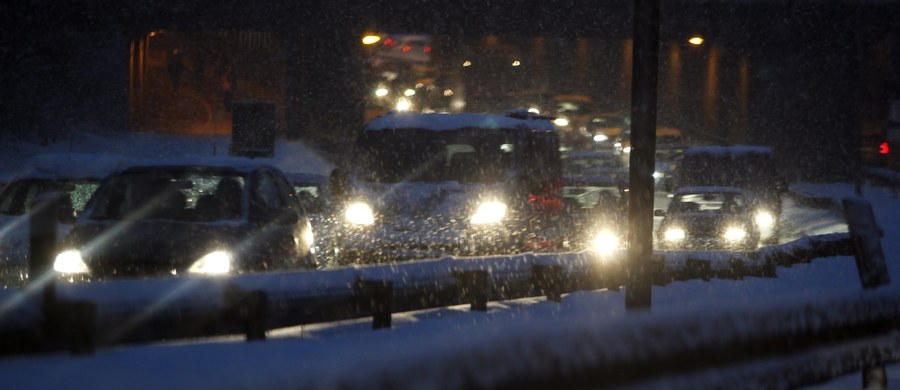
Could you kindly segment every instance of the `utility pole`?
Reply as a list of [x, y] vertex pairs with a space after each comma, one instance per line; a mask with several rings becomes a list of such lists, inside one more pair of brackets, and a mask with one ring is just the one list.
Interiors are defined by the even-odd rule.
[[630, 188], [628, 214], [629, 218], [627, 278], [626, 291], [626, 309], [631, 310], [649, 309], [651, 304], [652, 280], [651, 282], [654, 184], [651, 176], [654, 168], [656, 135], [659, 29], [660, 0], [635, 0], [634, 11], [632, 94], [631, 114], [632, 122], [632, 148], [630, 158], [629, 187]]

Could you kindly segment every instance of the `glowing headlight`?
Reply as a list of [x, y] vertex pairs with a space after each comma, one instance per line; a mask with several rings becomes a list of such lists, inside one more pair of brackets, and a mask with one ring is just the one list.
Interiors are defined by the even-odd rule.
[[607, 135], [603, 134], [597, 134], [593, 136], [593, 141], [596, 142], [604, 142], [608, 140], [609, 138]]
[[604, 230], [596, 234], [593, 238], [591, 242], [591, 249], [596, 252], [611, 252], [619, 246], [619, 239], [616, 235], [609, 231]]
[[686, 232], [681, 228], [674, 227], [667, 229], [664, 233], [664, 239], [667, 241], [679, 241], [684, 240], [686, 236]]
[[726, 229], [726, 230], [723, 236], [727, 241], [739, 241], [743, 240], [746, 236], [746, 232], [743, 228], [737, 227], [730, 227]]
[[79, 250], [67, 250], [58, 254], [55, 259], [53, 266], [54, 270], [60, 273], [69, 274], [75, 274], [88, 273], [89, 269], [83, 260]]
[[232, 256], [231, 256], [230, 252], [219, 250], [208, 253], [194, 263], [188, 270], [189, 273], [205, 274], [210, 275], [224, 274], [231, 271]]
[[662, 179], [665, 175], [664, 173], [659, 171], [655, 171], [652, 175], [654, 179], [658, 180]]
[[314, 234], [311, 228], [307, 229], [303, 229], [305, 230], [301, 233], [301, 238], [303, 242], [303, 244], [307, 246], [308, 247], [313, 247], [314, 245]]
[[758, 211], [755, 216], [755, 221], [758, 227], [763, 228], [763, 229], [772, 227], [775, 223], [775, 218], [770, 212], [766, 211]]
[[628, 146], [629, 147], [624, 147], [622, 151], [624, 153], [630, 153], [632, 151], [632, 147]]
[[485, 224], [498, 223], [505, 217], [507, 210], [507, 205], [502, 202], [496, 201], [487, 201], [480, 204], [475, 213], [471, 217], [470, 222], [473, 224]]
[[359, 225], [370, 225], [374, 224], [374, 215], [371, 207], [365, 203], [361, 202], [354, 202], [348, 206], [345, 212], [345, 218], [347, 222]]
[[553, 122], [554, 124], [560, 127], [564, 127], [568, 125], [569, 124], [569, 120], [565, 118], [557, 118], [553, 120]]

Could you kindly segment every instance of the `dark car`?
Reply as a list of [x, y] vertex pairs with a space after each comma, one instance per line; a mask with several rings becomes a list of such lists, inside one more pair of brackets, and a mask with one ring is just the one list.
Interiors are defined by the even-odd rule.
[[80, 214], [102, 179], [115, 170], [123, 163], [123, 159], [116, 156], [60, 153], [38, 155], [26, 163], [21, 171], [13, 175], [0, 192], [0, 286], [12, 286], [21, 284], [28, 278], [30, 219], [30, 214], [35, 202], [46, 194], [55, 193], [60, 196], [57, 236], [61, 238], [71, 229], [77, 215]]
[[577, 250], [588, 250], [599, 253], [609, 253], [615, 250], [624, 248], [627, 230], [627, 193], [625, 183], [620, 180], [600, 180], [594, 177], [573, 177], [567, 176], [564, 183], [563, 193], [568, 231], [567, 235], [570, 248]]
[[206, 161], [175, 162], [131, 167], [113, 174], [103, 182], [66, 239], [54, 265], [56, 271], [65, 275], [88, 279], [124, 278], [190, 274], [220, 274], [316, 267], [312, 229], [287, 179], [278, 169], [249, 160], [225, 158]]
[[710, 145], [706, 146], [696, 146], [685, 149], [681, 158], [674, 176], [674, 183], [677, 187], [688, 186], [728, 186], [742, 189], [753, 210], [755, 220], [762, 236], [762, 240], [768, 242], [777, 240], [782, 203], [781, 197], [787, 188], [787, 183], [777, 170], [772, 150], [766, 146], [748, 145]]
[[756, 250], [761, 236], [754, 220], [753, 209], [742, 190], [732, 187], [683, 187], [676, 191], [667, 211], [658, 210], [656, 214], [664, 214], [664, 218], [657, 233], [660, 247], [664, 249], [679, 249]]
[[335, 236], [341, 262], [366, 262], [438, 257], [447, 254], [464, 255], [512, 253], [558, 246], [558, 218], [562, 209], [561, 190], [562, 181], [558, 140], [555, 126], [548, 119], [531, 117], [526, 114], [510, 116], [482, 114], [391, 114], [377, 118], [368, 124], [358, 139], [347, 190], [331, 188], [336, 197], [343, 197], [342, 225]]

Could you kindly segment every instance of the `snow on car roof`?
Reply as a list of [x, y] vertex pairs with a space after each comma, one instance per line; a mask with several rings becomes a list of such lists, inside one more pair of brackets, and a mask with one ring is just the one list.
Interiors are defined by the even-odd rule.
[[548, 120], [538, 119], [520, 119], [507, 116], [490, 114], [456, 114], [428, 113], [424, 114], [416, 113], [392, 113], [375, 118], [367, 124], [366, 131], [373, 131], [404, 128], [413, 128], [440, 131], [455, 130], [465, 128], [515, 128], [524, 126], [530, 129], [556, 132], [555, 126]]
[[736, 187], [724, 186], [687, 186], [676, 189], [675, 194], [694, 193], [740, 193], [745, 192], [741, 189]]
[[198, 167], [221, 168], [228, 168], [239, 171], [248, 172], [262, 166], [272, 166], [271, 159], [253, 159], [241, 157], [225, 156], [193, 156], [164, 159], [139, 159], [131, 160], [120, 170], [149, 167]]
[[13, 174], [12, 179], [30, 178], [51, 179], [102, 179], [125, 164], [125, 158], [120, 156], [83, 153], [49, 153], [38, 155], [29, 160], [20, 171]]
[[755, 145], [736, 145], [732, 146], [710, 145], [708, 146], [697, 146], [686, 149], [685, 148], [684, 155], [703, 154], [726, 154], [730, 155], [739, 154], [771, 154], [772, 150], [768, 147]]

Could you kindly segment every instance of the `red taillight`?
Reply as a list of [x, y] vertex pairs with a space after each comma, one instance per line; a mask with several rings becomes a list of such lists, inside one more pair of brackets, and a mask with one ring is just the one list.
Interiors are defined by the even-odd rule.
[[888, 142], [884, 140], [879, 146], [878, 153], [882, 155], [886, 155], [890, 153], [890, 146]]

